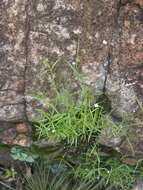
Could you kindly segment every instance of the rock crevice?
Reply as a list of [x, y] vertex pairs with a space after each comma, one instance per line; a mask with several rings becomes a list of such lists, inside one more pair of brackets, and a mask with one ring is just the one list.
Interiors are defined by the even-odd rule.
[[24, 120], [28, 122], [29, 122], [27, 114], [27, 108], [26, 93], [26, 75], [28, 67], [29, 57], [29, 43], [30, 27], [31, 22], [30, 24], [29, 6], [29, 2], [28, 1], [25, 7], [26, 16], [25, 23], [25, 36], [24, 40], [25, 52], [25, 64], [24, 73], [24, 77], [23, 92], [24, 102], [23, 100], [24, 108]]

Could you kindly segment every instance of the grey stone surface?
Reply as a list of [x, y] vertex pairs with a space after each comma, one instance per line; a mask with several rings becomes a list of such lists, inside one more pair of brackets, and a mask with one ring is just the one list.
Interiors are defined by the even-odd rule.
[[23, 120], [24, 116], [24, 90], [25, 86], [24, 84], [26, 59], [25, 56], [25, 47], [26, 21], [26, 1], [22, 1], [2, 0], [0, 3], [0, 120], [5, 121], [14, 121]]
[[[142, 1], [134, 1], [130, 3], [127, 1], [114, 1], [110, 0], [104, 1], [88, 1], [48, 0], [44, 1], [40, 0], [36, 1], [16, 0], [18, 1], [6, 0], [2, 0], [0, 4], [0, 40], [0, 120], [13, 121], [23, 120], [27, 118], [34, 119], [35, 115], [35, 107], [41, 105], [33, 99], [33, 93], [42, 92], [47, 95], [51, 94], [50, 77], [43, 62], [48, 59], [50, 64], [54, 64], [58, 60], [55, 77], [62, 83], [65, 78], [73, 80], [67, 64], [74, 64], [78, 55], [82, 71], [85, 75], [84, 81], [87, 85], [91, 85], [95, 89], [95, 93], [100, 94], [105, 90], [111, 101], [116, 114], [122, 114], [136, 111], [136, 97], [142, 100], [142, 61], [143, 55], [142, 50], [143, 40], [142, 35], [143, 31], [142, 24]], [[77, 87], [75, 83], [73, 86]]]

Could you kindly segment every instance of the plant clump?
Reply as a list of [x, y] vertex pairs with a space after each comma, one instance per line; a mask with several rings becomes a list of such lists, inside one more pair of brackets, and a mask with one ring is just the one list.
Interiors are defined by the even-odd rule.
[[[142, 169], [135, 166], [130, 166], [122, 162], [122, 154], [119, 152], [111, 148], [111, 151], [107, 152], [104, 151], [102, 146], [98, 140], [100, 135], [101, 131], [110, 128], [113, 134], [111, 134], [116, 136], [120, 135], [125, 136], [128, 130], [129, 125], [124, 120], [120, 122], [115, 122], [112, 120], [112, 116], [109, 112], [111, 109], [110, 102], [105, 94], [99, 97], [96, 102], [94, 95], [91, 90], [82, 84], [80, 94], [71, 92], [65, 89], [56, 90], [56, 96], [52, 99], [47, 102], [47, 111], [41, 110], [39, 109], [38, 111], [41, 115], [41, 119], [37, 121], [35, 125], [36, 133], [40, 139], [51, 139], [62, 144], [64, 148], [63, 155], [62, 157], [57, 157], [58, 163], [62, 163], [66, 165], [66, 170], [73, 176], [74, 180], [79, 181], [87, 181], [91, 183], [89, 184], [94, 184], [94, 188], [97, 190], [104, 189], [111, 189], [126, 190], [130, 189], [135, 182], [142, 176]], [[79, 76], [73, 67], [71, 68], [78, 79], [78, 75]], [[55, 87], [57, 86], [54, 81], [53, 83]], [[40, 96], [36, 97], [36, 98], [40, 99]], [[105, 149], [109, 149], [108, 145]], [[55, 164], [53, 161], [51, 164]], [[81, 79], [80, 82], [81, 85]]]

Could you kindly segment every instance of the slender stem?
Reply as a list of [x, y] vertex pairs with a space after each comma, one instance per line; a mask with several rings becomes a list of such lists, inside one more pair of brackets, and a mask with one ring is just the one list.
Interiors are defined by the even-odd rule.
[[14, 190], [16, 190], [3, 182], [1, 180], [0, 183], [1, 184], [9, 189]]

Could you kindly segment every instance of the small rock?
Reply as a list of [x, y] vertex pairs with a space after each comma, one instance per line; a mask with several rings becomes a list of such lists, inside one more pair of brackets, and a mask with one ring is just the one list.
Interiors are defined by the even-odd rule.
[[117, 135], [114, 135], [112, 129], [113, 128], [106, 128], [102, 130], [99, 136], [98, 141], [100, 144], [110, 147], [114, 148], [119, 146], [121, 143], [123, 139], [124, 138], [119, 135], [121, 134]]
[[28, 124], [22, 123], [20, 123], [16, 125], [16, 129], [17, 133], [21, 134], [22, 133], [30, 133], [30, 126], [29, 128]]
[[16, 136], [17, 133], [16, 132], [15, 128], [10, 128], [6, 130], [0, 134], [0, 141], [5, 144], [11, 144], [13, 140]]
[[123, 163], [134, 166], [137, 164], [138, 160], [134, 158], [123, 158], [122, 161]]
[[13, 141], [12, 144], [21, 146], [26, 147], [30, 147], [30, 146], [32, 142], [30, 138], [30, 137], [27, 136], [23, 134], [19, 134]]
[[50, 146], [55, 146], [59, 144], [60, 142], [57, 141], [53, 139], [42, 139], [36, 142], [33, 143], [40, 148]]

